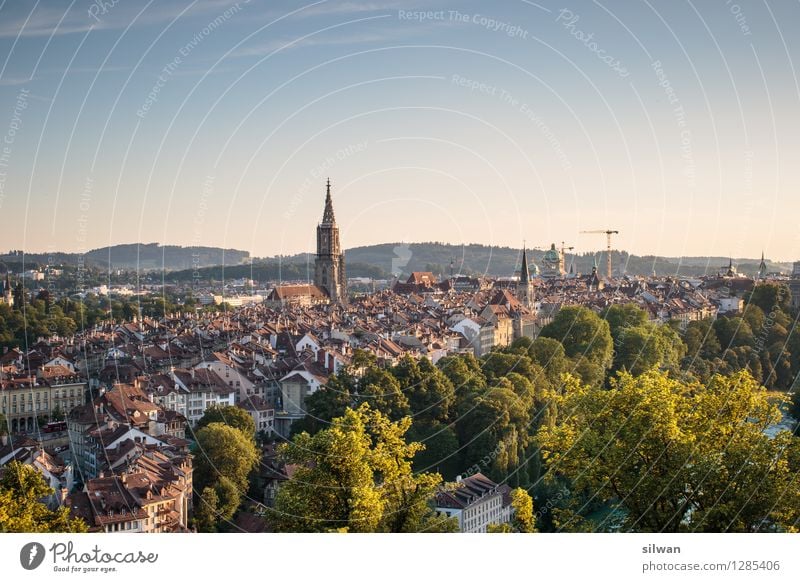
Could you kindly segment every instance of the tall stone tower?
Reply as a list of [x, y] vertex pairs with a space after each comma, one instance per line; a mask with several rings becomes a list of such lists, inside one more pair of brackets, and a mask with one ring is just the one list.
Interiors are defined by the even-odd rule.
[[317, 227], [317, 250], [315, 262], [315, 269], [314, 284], [326, 291], [332, 302], [347, 303], [345, 259], [344, 253], [340, 245], [339, 232], [335, 219], [331, 195], [331, 185], [329, 179], [327, 180], [325, 206], [322, 220]]
[[526, 249], [523, 247], [522, 261], [519, 280], [516, 292], [516, 297], [520, 303], [527, 308], [531, 307], [534, 301], [534, 294], [533, 287], [530, 276], [530, 272], [527, 259]]

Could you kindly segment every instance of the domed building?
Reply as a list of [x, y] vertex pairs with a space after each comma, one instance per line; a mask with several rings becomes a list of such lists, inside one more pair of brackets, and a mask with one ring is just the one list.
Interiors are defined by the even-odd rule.
[[542, 259], [542, 264], [541, 277], [545, 279], [554, 279], [564, 276], [563, 263], [562, 257], [553, 242], [550, 249], [545, 252]]

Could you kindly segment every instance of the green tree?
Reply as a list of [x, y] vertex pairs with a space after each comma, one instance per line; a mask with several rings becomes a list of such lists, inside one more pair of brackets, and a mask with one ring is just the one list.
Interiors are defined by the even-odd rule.
[[791, 311], [791, 293], [789, 289], [785, 284], [770, 283], [762, 283], [755, 286], [753, 289], [745, 298], [748, 304], [757, 306], [766, 314], [775, 310], [787, 313]]
[[515, 530], [522, 533], [531, 533], [535, 531], [536, 522], [534, 512], [533, 501], [529, 493], [525, 489], [517, 488], [512, 491], [511, 496], [512, 506], [514, 510], [514, 515], [512, 525]]
[[399, 382], [390, 372], [375, 365], [369, 365], [358, 380], [358, 402], [368, 402], [371, 408], [378, 410], [393, 420], [398, 420], [408, 415], [411, 411], [408, 398], [402, 390]]
[[494, 351], [481, 358], [482, 368], [483, 373], [490, 383], [513, 372], [515, 372], [529, 379], [532, 379], [537, 375], [533, 367], [533, 363], [527, 354], [511, 353], [506, 353], [499, 351]]
[[53, 489], [48, 487], [42, 476], [31, 466], [12, 461], [5, 467], [3, 476], [0, 480], [0, 533], [79, 533], [87, 531], [87, 525], [82, 519], [70, 517], [69, 508], [63, 507], [56, 510], [51, 510], [39, 500], [54, 493]]
[[433, 421], [447, 421], [450, 411], [455, 399], [455, 389], [449, 378], [426, 358], [419, 360], [406, 356], [392, 369], [392, 373], [398, 381], [403, 392], [407, 395], [411, 410], [416, 418], [422, 418]]
[[614, 370], [624, 369], [636, 376], [653, 368], [677, 370], [681, 359], [685, 353], [685, 346], [675, 331], [667, 326], [649, 323], [641, 325], [618, 329], [618, 336], [615, 340]]
[[347, 374], [340, 373], [330, 377], [326, 386], [316, 391], [305, 399], [306, 416], [292, 424], [291, 435], [307, 432], [312, 435], [329, 426], [332, 419], [343, 415], [346, 409], [352, 405], [354, 401], [352, 394], [354, 379]]
[[616, 342], [622, 329], [642, 326], [648, 323], [648, 318], [647, 313], [635, 304], [631, 303], [625, 303], [623, 304], [615, 304], [611, 306], [604, 311], [602, 316], [609, 324], [611, 335]]
[[562, 375], [568, 372], [570, 367], [570, 363], [566, 355], [563, 345], [557, 340], [546, 337], [540, 337], [533, 341], [531, 345], [528, 349], [528, 353], [532, 360], [544, 369], [548, 378], [553, 385], [561, 385]]
[[201, 494], [195, 498], [194, 525], [198, 532], [205, 533], [212, 533], [222, 531], [228, 531], [232, 520], [241, 503], [242, 495], [235, 485], [228, 478], [220, 477], [219, 481], [213, 485], [204, 487]]
[[281, 531], [307, 531], [392, 532], [437, 531], [452, 529], [453, 523], [436, 515], [430, 503], [442, 479], [438, 474], [424, 473], [414, 474], [411, 465], [412, 458], [424, 446], [418, 443], [406, 443], [404, 436], [411, 424], [409, 417], [394, 423], [380, 412], [370, 409], [369, 404], [362, 404], [357, 410], [347, 409], [342, 417], [335, 418], [330, 427], [311, 435], [304, 433], [295, 436], [291, 443], [282, 446], [280, 451], [284, 460], [297, 466], [294, 476], [279, 489], [273, 514], [276, 528]]
[[[468, 467], [475, 466], [495, 480], [501, 479], [525, 463], [528, 441], [528, 428], [531, 422], [531, 408], [529, 403], [515, 393], [512, 382], [503, 377], [494, 388], [476, 399], [473, 409], [459, 419], [456, 428], [463, 453], [463, 466]], [[515, 477], [524, 481], [524, 475], [516, 470]]]
[[740, 317], [720, 317], [713, 324], [717, 336], [724, 350], [726, 349], [743, 346], [753, 346], [755, 341], [753, 331], [748, 323]]
[[258, 461], [259, 455], [252, 438], [247, 438], [240, 430], [221, 423], [212, 423], [195, 432], [197, 440], [194, 458], [194, 482], [197, 489], [201, 491], [206, 487], [213, 486], [224, 478], [229, 480], [239, 491], [246, 491], [248, 486], [248, 476]]
[[455, 355], [442, 358], [438, 363], [438, 367], [450, 381], [454, 388], [455, 394], [454, 410], [449, 415], [451, 421], [460, 418], [469, 412], [474, 407], [476, 399], [487, 391], [488, 387], [479, 362], [471, 353], [467, 355]]
[[213, 405], [208, 407], [203, 415], [197, 423], [195, 432], [213, 423], [220, 423], [229, 426], [238, 430], [250, 440], [254, 438], [256, 428], [255, 423], [251, 415], [245, 410], [236, 406], [227, 406]]
[[541, 336], [555, 339], [562, 343], [567, 356], [573, 359], [575, 363], [575, 372], [581, 376], [585, 381], [595, 384], [602, 382], [604, 378], [606, 370], [610, 368], [613, 360], [613, 343], [608, 322], [602, 319], [594, 312], [582, 306], [568, 306], [562, 308], [551, 322], [542, 329]]
[[691, 362], [699, 358], [710, 360], [720, 356], [722, 351], [722, 347], [713, 325], [713, 320], [707, 318], [702, 320], [689, 322], [683, 337], [687, 350], [687, 357]]
[[526, 490], [521, 488], [517, 488], [511, 491], [512, 506], [514, 510], [514, 516], [511, 523], [492, 523], [488, 525], [487, 533], [531, 533], [535, 532], [535, 518], [533, 510], [533, 500]]
[[447, 480], [453, 479], [460, 471], [459, 441], [455, 431], [452, 426], [443, 424], [436, 421], [414, 420], [407, 434], [407, 441], [412, 442], [419, 442], [424, 445], [424, 449], [417, 452], [413, 459], [413, 467], [415, 471], [434, 471], [439, 473]]
[[[797, 484], [800, 444], [786, 430], [771, 439], [763, 431], [780, 419], [780, 411], [767, 393], [745, 370], [728, 377], [716, 375], [707, 383], [677, 381], [663, 372], [649, 371], [637, 377], [621, 372], [608, 389], [586, 386], [573, 379], [563, 398], [564, 420], [555, 427], [541, 427], [538, 437], [549, 470], [548, 478], [566, 478], [576, 492], [601, 501], [625, 515], [624, 528], [634, 531], [727, 531], [750, 532], [779, 529], [795, 532], [800, 514]], [[586, 506], [576, 509], [578, 525], [587, 515]], [[571, 518], [561, 522], [562, 528], [571, 529]]]
[[217, 524], [219, 512], [219, 498], [214, 488], [209, 486], [203, 489], [199, 499], [195, 503], [196, 507], [193, 518], [195, 527], [199, 533], [213, 533], [217, 531]]

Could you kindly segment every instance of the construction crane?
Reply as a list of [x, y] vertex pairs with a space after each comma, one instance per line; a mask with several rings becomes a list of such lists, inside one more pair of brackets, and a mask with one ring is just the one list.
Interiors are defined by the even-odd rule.
[[595, 230], [581, 231], [582, 234], [605, 234], [607, 237], [607, 276], [610, 280], [612, 276], [612, 260], [611, 256], [612, 248], [612, 234], [619, 234], [619, 230], [613, 230], [607, 229], [605, 230]]

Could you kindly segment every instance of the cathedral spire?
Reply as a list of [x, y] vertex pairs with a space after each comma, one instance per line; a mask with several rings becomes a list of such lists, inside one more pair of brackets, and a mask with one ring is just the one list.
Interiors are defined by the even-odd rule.
[[322, 222], [324, 224], [331, 224], [335, 223], [335, 219], [331, 195], [331, 185], [329, 177], [326, 186], [326, 194], [325, 207]]
[[516, 290], [516, 298], [523, 306], [529, 309], [532, 307], [533, 301], [533, 286], [531, 280], [525, 245], [523, 243], [523, 251], [522, 258], [519, 281]]
[[530, 282], [530, 274], [527, 259], [525, 246], [523, 246], [522, 262], [521, 266], [520, 277], [520, 282]]

